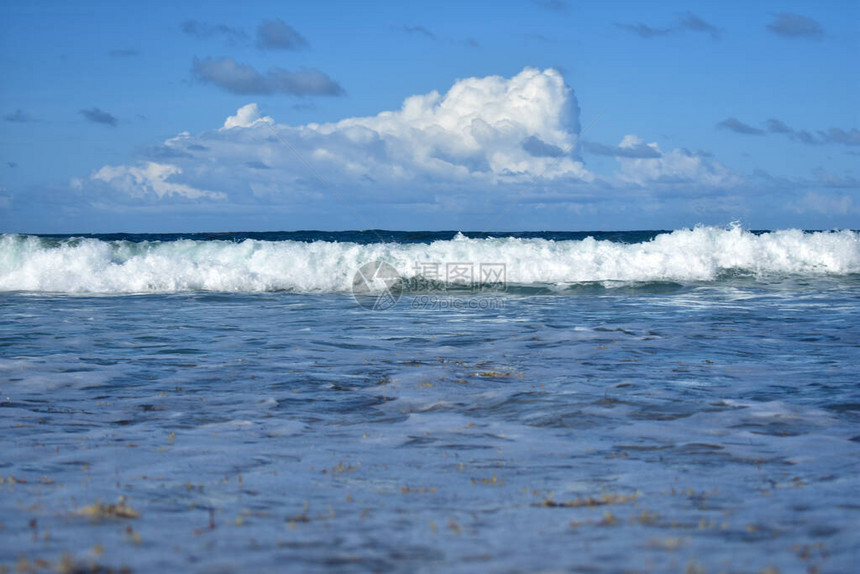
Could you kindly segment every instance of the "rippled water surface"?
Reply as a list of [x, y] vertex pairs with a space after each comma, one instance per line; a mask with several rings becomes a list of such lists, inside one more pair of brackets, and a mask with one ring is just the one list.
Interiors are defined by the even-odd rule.
[[415, 309], [409, 296], [384, 313], [362, 310], [349, 295], [208, 293], [101, 296], [0, 295], [0, 564], [48, 569], [62, 563], [150, 571], [403, 571], [710, 571], [851, 572], [860, 561], [860, 311], [860, 282], [850, 275], [835, 278], [727, 281], [686, 285], [569, 290], [561, 294], [506, 294], [488, 308]]

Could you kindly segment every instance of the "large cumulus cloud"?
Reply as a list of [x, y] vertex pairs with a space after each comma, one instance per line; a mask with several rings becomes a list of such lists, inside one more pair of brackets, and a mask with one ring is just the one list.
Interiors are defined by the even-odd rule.
[[357, 194], [363, 187], [378, 192], [380, 186], [465, 184], [486, 186], [533, 182], [536, 178], [583, 182], [594, 180], [578, 157], [579, 109], [574, 95], [557, 71], [527, 68], [514, 77], [469, 78], [456, 82], [447, 93], [432, 92], [407, 98], [399, 110], [383, 112], [375, 116], [350, 118], [333, 123], [287, 126], [261, 114], [256, 103], [244, 105], [219, 128], [194, 135], [184, 132], [158, 146], [157, 156], [130, 166], [106, 166], [92, 175], [89, 181], [106, 184], [127, 195], [140, 197], [151, 191], [160, 198], [181, 197], [219, 198], [247, 194], [294, 198], [315, 188], [314, 181], [349, 187]]
[[[458, 214], [479, 226], [495, 224], [497, 214], [533, 214], [532, 226], [541, 225], [541, 217], [596, 213], [636, 216], [634, 206], [646, 202], [650, 209], [678, 209], [677, 197], [689, 200], [733, 193], [742, 203], [737, 191], [743, 179], [706, 154], [661, 147], [630, 133], [616, 146], [580, 141], [579, 107], [574, 93], [556, 70], [527, 68], [513, 77], [465, 78], [454, 83], [450, 90], [407, 97], [399, 109], [364, 117], [354, 117], [335, 122], [289, 126], [263, 113], [255, 102], [244, 105], [215, 128], [195, 134], [184, 132], [144, 151], [144, 157], [135, 163], [102, 167], [86, 178], [74, 181], [76, 190], [101, 205], [145, 206], [163, 210], [169, 206], [230, 214], [272, 213], [315, 214], [326, 225], [337, 214], [363, 212], [364, 221], [334, 225], [398, 225], [399, 217], [414, 219], [416, 212], [436, 214], [436, 221], [457, 221]], [[617, 163], [610, 173], [597, 174], [587, 168], [579, 153], [614, 157]], [[300, 225], [321, 225], [304, 217]]]

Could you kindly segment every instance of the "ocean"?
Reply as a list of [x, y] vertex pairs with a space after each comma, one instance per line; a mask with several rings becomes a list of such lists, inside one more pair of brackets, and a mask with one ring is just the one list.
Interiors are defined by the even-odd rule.
[[852, 572], [860, 559], [860, 232], [751, 231], [735, 226], [658, 231], [485, 233], [387, 231], [43, 236], [5, 234], [0, 243], [0, 571], [275, 572], [552, 572]]

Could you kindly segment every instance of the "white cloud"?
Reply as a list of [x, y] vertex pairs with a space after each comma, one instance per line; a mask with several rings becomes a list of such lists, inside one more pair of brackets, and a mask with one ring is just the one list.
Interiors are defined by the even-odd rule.
[[133, 197], [142, 198], [151, 193], [155, 194], [159, 199], [172, 196], [194, 199], [203, 198], [222, 199], [226, 196], [222, 193], [203, 191], [184, 184], [168, 181], [171, 176], [182, 174], [181, 168], [171, 165], [152, 162], [146, 162], [138, 166], [105, 166], [90, 176], [92, 180], [104, 182], [113, 188], [124, 192]]
[[845, 194], [814, 192], [810, 191], [798, 200], [790, 204], [789, 208], [799, 213], [818, 213], [830, 215], [836, 214], [843, 215], [860, 213], [860, 209], [854, 205], [853, 199], [849, 196]]
[[532, 154], [524, 143], [536, 140], [568, 152], [574, 151], [579, 132], [578, 107], [574, 96], [557, 71], [528, 68], [510, 80], [496, 76], [460, 80], [444, 95], [435, 92], [406, 98], [400, 110], [384, 112], [372, 117], [352, 118], [329, 124], [310, 124], [300, 129], [300, 135], [307, 141], [320, 141], [321, 145], [314, 150], [318, 159], [336, 161], [340, 156], [329, 144], [336, 142], [350, 143], [356, 147], [377, 146], [376, 158], [365, 156], [366, 174], [372, 177], [431, 175], [436, 177], [473, 178], [485, 181], [521, 180], [542, 176], [547, 178], [568, 177], [592, 179], [581, 163], [569, 155], [558, 158]]
[[653, 150], [660, 157], [651, 158], [617, 157], [622, 169], [618, 177], [622, 181], [638, 185], [645, 185], [653, 183], [684, 183], [710, 187], [731, 187], [739, 184], [743, 181], [739, 176], [718, 162], [678, 148], [666, 152], [662, 151], [656, 142], [646, 143], [636, 135], [631, 134], [625, 136], [619, 146], [620, 149], [640, 149], [645, 146]]
[[229, 116], [226, 120], [222, 129], [228, 129], [236, 127], [240, 127], [245, 128], [254, 126], [257, 122], [263, 122], [273, 124], [274, 120], [268, 116], [261, 118], [257, 103], [252, 103], [239, 108], [235, 116]]
[[462, 206], [464, 211], [504, 209], [502, 204], [542, 205], [559, 212], [580, 205], [621, 205], [645, 189], [657, 195], [701, 189], [712, 195], [741, 181], [738, 176], [714, 160], [679, 149], [663, 152], [657, 143], [646, 143], [635, 135], [626, 136], [618, 147], [603, 146], [620, 162], [618, 172], [597, 178], [579, 159], [579, 108], [573, 92], [557, 71], [528, 68], [511, 78], [495, 76], [459, 80], [445, 93], [433, 92], [406, 98], [400, 109], [328, 123], [288, 126], [262, 114], [256, 103], [246, 104], [214, 129], [195, 134], [183, 132], [157, 146], [157, 153], [134, 165], [102, 167], [87, 179], [72, 182], [85, 195], [90, 187], [109, 192], [99, 200], [121, 202], [195, 200], [229, 211], [225, 206], [264, 210], [273, 205], [299, 214], [316, 208], [335, 209], [363, 205], [378, 212], [413, 208], [450, 212], [449, 206]]
[[176, 197], [217, 199], [226, 196], [268, 197], [293, 201], [319, 196], [314, 174], [322, 174], [329, 183], [371, 196], [382, 193], [381, 188], [409, 184], [411, 188], [465, 184], [486, 190], [503, 184], [530, 183], [537, 179], [584, 182], [595, 179], [576, 156], [578, 149], [579, 111], [575, 96], [557, 71], [528, 68], [510, 79], [496, 76], [458, 80], [446, 94], [435, 92], [406, 98], [400, 110], [383, 112], [375, 116], [350, 118], [333, 123], [292, 126], [277, 124], [270, 116], [262, 116], [257, 103], [249, 103], [227, 118], [222, 127], [195, 135], [184, 132], [160, 145], [158, 159], [169, 158], [169, 163], [142, 162], [132, 166], [107, 166], [94, 173], [89, 180], [105, 183], [131, 197], [142, 197], [151, 192], [162, 198]]

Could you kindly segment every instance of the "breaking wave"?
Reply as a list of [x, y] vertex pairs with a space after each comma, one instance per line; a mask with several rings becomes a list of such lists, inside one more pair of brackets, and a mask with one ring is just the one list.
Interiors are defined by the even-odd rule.
[[247, 239], [239, 241], [188, 239], [132, 241], [74, 237], [60, 239], [28, 235], [5, 234], [0, 237], [0, 291], [115, 294], [191, 292], [199, 291], [238, 292], [286, 291], [300, 293], [350, 292], [355, 272], [366, 262], [387, 261], [406, 279], [434, 270], [445, 274], [446, 264], [470, 265], [476, 278], [480, 265], [504, 264], [507, 285], [563, 286], [591, 282], [713, 282], [740, 275], [759, 279], [782, 275], [816, 276], [860, 273], [860, 233], [852, 231], [810, 232], [783, 230], [757, 234], [738, 228], [699, 227], [658, 234], [649, 240], [632, 243], [597, 239], [561, 240], [511, 237], [469, 238], [459, 234], [452, 239], [420, 243], [360, 243], [325, 240], [304, 241]]

